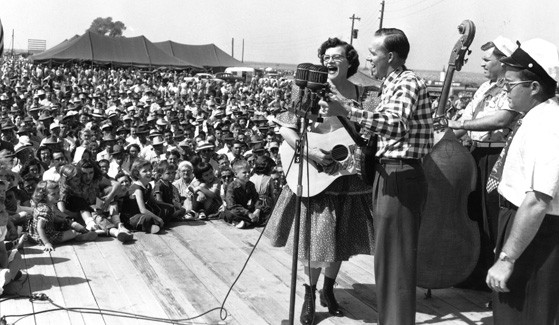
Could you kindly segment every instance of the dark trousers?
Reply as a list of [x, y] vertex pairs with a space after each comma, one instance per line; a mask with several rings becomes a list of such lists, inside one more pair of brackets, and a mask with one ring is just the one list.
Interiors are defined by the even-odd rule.
[[497, 227], [499, 216], [499, 196], [497, 190], [487, 193], [486, 186], [491, 170], [498, 158], [502, 148], [487, 148], [479, 147], [473, 149], [471, 153], [476, 163], [477, 169], [477, 174], [476, 189], [471, 194], [468, 199], [468, 214], [471, 219], [477, 222], [480, 233], [480, 252], [478, 261], [472, 273], [465, 281], [458, 285], [458, 287], [477, 289], [489, 290], [485, 281], [487, 272], [494, 262], [494, 250], [497, 237]]
[[399, 325], [415, 324], [416, 296], [417, 241], [422, 209], [427, 195], [427, 184], [421, 163], [417, 162], [412, 164], [376, 164], [373, 188], [373, 215], [376, 239], [375, 259], [374, 263], [377, 300], [378, 304], [378, 323], [382, 325], [388, 324]]
[[[515, 263], [513, 272], [507, 284], [511, 292], [503, 293], [493, 293], [494, 325], [554, 325], [557, 317], [559, 302], [559, 216], [546, 215], [535, 237]], [[501, 208], [499, 219], [499, 233], [496, 254], [498, 255], [510, 233], [517, 210], [513, 207]]]

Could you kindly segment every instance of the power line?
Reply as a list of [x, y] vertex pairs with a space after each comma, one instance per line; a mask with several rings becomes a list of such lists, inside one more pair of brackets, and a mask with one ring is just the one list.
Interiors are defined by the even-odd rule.
[[397, 17], [400, 18], [398, 19], [404, 18], [415, 15], [416, 14], [422, 12], [431, 8], [443, 2], [445, 0], [439, 0], [431, 5], [410, 13], [406, 15]]
[[418, 1], [404, 7], [399, 7], [401, 8], [395, 7], [397, 8], [391, 7], [388, 9], [386, 9], [387, 12], [392, 13], [404, 11], [409, 10], [409, 9], [417, 6], [426, 2], [430, 1], [432, 0], [421, 0], [423, 1]]

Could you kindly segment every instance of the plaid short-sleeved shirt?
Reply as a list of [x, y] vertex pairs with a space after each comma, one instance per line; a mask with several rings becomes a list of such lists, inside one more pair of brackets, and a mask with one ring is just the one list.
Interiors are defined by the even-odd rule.
[[[352, 121], [357, 122], [364, 128], [378, 135], [378, 144], [377, 157], [396, 158], [419, 159], [424, 157], [433, 145], [433, 125], [431, 105], [425, 83], [411, 71], [400, 68], [389, 74], [383, 84], [380, 104], [372, 111], [352, 107], [347, 117]], [[362, 104], [366, 106], [367, 102]]]

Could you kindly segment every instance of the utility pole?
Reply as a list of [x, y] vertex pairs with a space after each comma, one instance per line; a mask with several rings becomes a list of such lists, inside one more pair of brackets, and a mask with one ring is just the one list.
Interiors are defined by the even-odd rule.
[[231, 56], [234, 57], [234, 38], [232, 38], [231, 49]]
[[379, 29], [382, 29], [383, 25], [384, 12], [385, 4], [385, 0], [382, 0], [381, 2], [380, 19], [379, 25]]
[[351, 30], [350, 39], [350, 45], [352, 45], [352, 40], [357, 37], [354, 37], [354, 22], [355, 20], [359, 20], [359, 22], [361, 18], [357, 17], [355, 17], [355, 14], [348, 18], [352, 20]]

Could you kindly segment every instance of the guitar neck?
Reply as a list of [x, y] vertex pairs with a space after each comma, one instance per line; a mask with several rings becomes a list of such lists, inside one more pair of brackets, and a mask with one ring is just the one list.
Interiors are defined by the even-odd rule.
[[[367, 145], [367, 143], [368, 139], [364, 139], [363, 136], [357, 133], [355, 128], [351, 125], [351, 122], [347, 120], [347, 118], [339, 116], [338, 117], [338, 118], [343, 126], [355, 143], [359, 146], [363, 146]], [[368, 136], [369, 139], [372, 134]]]

